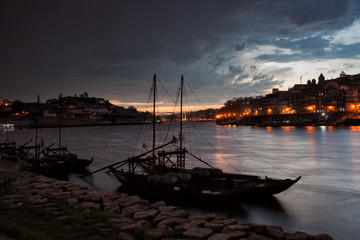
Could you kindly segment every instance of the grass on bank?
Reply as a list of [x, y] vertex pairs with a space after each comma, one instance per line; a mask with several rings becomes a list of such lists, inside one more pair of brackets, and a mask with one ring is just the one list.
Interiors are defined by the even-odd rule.
[[[51, 201], [50, 208], [43, 206], [35, 206], [24, 200], [21, 205], [15, 208], [10, 208], [7, 204], [0, 200], [0, 238], [2, 233], [17, 240], [71, 240], [75, 240], [87, 239], [85, 240], [98, 239], [117, 240], [122, 239], [119, 235], [119, 229], [114, 226], [110, 221], [110, 216], [106, 213], [98, 209], [94, 209], [89, 211], [79, 208], [75, 208], [63, 201], [55, 199]], [[145, 229], [136, 229], [129, 232], [135, 239], [147, 240], [160, 239], [165, 236], [157, 238], [146, 235]], [[12, 189], [11, 187], [12, 179], [5, 179], [0, 184], [0, 197], [11, 193]], [[171, 233], [165, 237], [183, 237], [182, 233]]]
[[[57, 212], [61, 212], [61, 216], [65, 216], [64, 218], [54, 215], [52, 211], [42, 207], [35, 207], [26, 202], [17, 208], [10, 208], [5, 204], [0, 202], [0, 231], [7, 233], [7, 235], [16, 239], [33, 240], [56, 239], [90, 239], [95, 236], [107, 239], [119, 239], [118, 235], [118, 231], [109, 221], [109, 217], [99, 211], [95, 211], [85, 212], [80, 209], [75, 209], [70, 206], [60, 202], [55, 202], [53, 207], [58, 209]], [[94, 225], [96, 223], [104, 223], [100, 226]]]
[[[120, 239], [118, 235], [119, 231], [110, 221], [110, 216], [100, 210], [96, 209], [89, 211], [85, 211], [79, 208], [75, 208], [62, 201], [54, 200], [51, 203], [51, 208], [33, 206], [28, 202], [24, 201], [21, 206], [14, 208], [9, 208], [6, 203], [0, 201], [0, 232], [4, 233], [8, 236], [17, 239], [35, 240], [56, 239], [91, 239], [95, 236], [106, 239]], [[0, 184], [0, 197], [11, 193], [11, 179], [4, 179]], [[101, 223], [101, 225], [96, 224]]]

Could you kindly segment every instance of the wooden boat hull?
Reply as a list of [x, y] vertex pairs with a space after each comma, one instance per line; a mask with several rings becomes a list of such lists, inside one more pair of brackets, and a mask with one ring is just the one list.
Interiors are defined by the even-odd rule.
[[[161, 199], [180, 199], [193, 201], [202, 200], [200, 201], [227, 200], [239, 200], [251, 198], [268, 197], [286, 190], [298, 181], [299, 181], [300, 177], [294, 180], [288, 179], [284, 180], [262, 179], [258, 179], [249, 183], [239, 184], [235, 187], [229, 188], [225, 187], [221, 188], [215, 188], [211, 189], [210, 187], [199, 182], [184, 184], [177, 184], [166, 186], [159, 184], [151, 184], [146, 181], [147, 176], [145, 175], [130, 174], [121, 172], [114, 169], [111, 169], [112, 174], [120, 181], [123, 186], [133, 192], [151, 196]], [[226, 180], [222, 181], [222, 185], [225, 185]], [[236, 175], [242, 177], [240, 176], [251, 177], [245, 175]], [[226, 177], [226, 173], [225, 175], [222, 177]]]
[[32, 162], [27, 160], [23, 160], [19, 159], [18, 161], [21, 166], [21, 168], [25, 170], [43, 174], [62, 173], [78, 172], [83, 171], [91, 164], [93, 160], [83, 159], [69, 159], [65, 161], [58, 160], [54, 161], [46, 161]]

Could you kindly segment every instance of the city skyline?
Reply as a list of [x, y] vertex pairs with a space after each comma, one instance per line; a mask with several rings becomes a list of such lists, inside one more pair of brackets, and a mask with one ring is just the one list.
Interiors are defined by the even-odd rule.
[[139, 109], [146, 100], [146, 94], [151, 84], [152, 77], [155, 72], [171, 94], [175, 93], [182, 75], [201, 101], [201, 110], [206, 106], [214, 108], [223, 106], [225, 101], [234, 97], [264, 95], [270, 92], [272, 88], [287, 89], [295, 84], [316, 78], [322, 73], [326, 79], [337, 78], [342, 70], [349, 75], [358, 74], [360, 42], [359, 34], [360, 26], [359, 3], [355, 1], [246, 1], [201, 1], [191, 2], [177, 1], [135, 2], [113, 1], [58, 1], [8, 1], [1, 4], [0, 28], [2, 35], [0, 42], [0, 77], [2, 81], [0, 96], [14, 100], [35, 101], [39, 93], [42, 99], [51, 98], [61, 93], [65, 96], [88, 92], [90, 96], [102, 97], [125, 106], [133, 105]]

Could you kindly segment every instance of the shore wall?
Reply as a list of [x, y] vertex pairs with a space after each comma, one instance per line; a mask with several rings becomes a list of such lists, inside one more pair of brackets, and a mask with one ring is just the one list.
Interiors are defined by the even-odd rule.
[[144, 229], [149, 238], [154, 239], [162, 239], [170, 233], [179, 232], [184, 236], [180, 239], [198, 239], [221, 240], [239, 239], [244, 240], [330, 240], [334, 238], [326, 234], [311, 235], [303, 232], [288, 233], [283, 231], [282, 226], [273, 226], [260, 224], [246, 223], [238, 223], [236, 219], [230, 218], [219, 217], [214, 214], [210, 214], [201, 216], [192, 216], [187, 212], [175, 206], [169, 206], [163, 201], [152, 203], [137, 196], [132, 196], [122, 193], [113, 193], [108, 191], [92, 190], [80, 185], [58, 180], [35, 174], [26, 172], [0, 172], [0, 183], [8, 179], [12, 179], [12, 192], [4, 196], [0, 197], [0, 201], [4, 202], [11, 208], [16, 208], [22, 205], [24, 201], [30, 202], [33, 206], [48, 208], [50, 199], [60, 199], [65, 201], [70, 205], [88, 211], [95, 209], [100, 209], [111, 216], [111, 220], [115, 226], [119, 228], [119, 239], [136, 239], [128, 232], [131, 230], [140, 229]]
[[[341, 112], [339, 113], [310, 113], [288, 114], [274, 114], [251, 116], [246, 116], [241, 118], [233, 117], [226, 118], [217, 120], [217, 124], [224, 125], [230, 124], [232, 125], [236, 125], [275, 126], [299, 126], [322, 125], [334, 126], [339, 125], [347, 125], [346, 121], [351, 124], [348, 120], [348, 118], [356, 117], [355, 114]], [[355, 125], [359, 125], [359, 123], [352, 123]]]

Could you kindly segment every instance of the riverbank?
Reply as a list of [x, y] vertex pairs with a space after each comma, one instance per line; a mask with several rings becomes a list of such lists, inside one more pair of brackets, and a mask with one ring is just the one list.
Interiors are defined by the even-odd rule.
[[[91, 190], [80, 185], [26, 172], [0, 172], [0, 201], [2, 206], [6, 205], [6, 208], [1, 208], [2, 213], [6, 209], [18, 209], [26, 206], [30, 208], [43, 209], [58, 226], [71, 233], [75, 219], [73, 214], [79, 211], [84, 214], [97, 212], [92, 219], [86, 222], [98, 230], [91, 237], [78, 233], [76, 239], [177, 239], [208, 239], [213, 240], [217, 239], [282, 240], [328, 240], [333, 238], [326, 234], [311, 235], [303, 232], [287, 233], [283, 231], [283, 227], [249, 223], [238, 223], [236, 219], [219, 217], [214, 214], [210, 214], [202, 216], [192, 216], [187, 212], [174, 206], [168, 206], [164, 201], [151, 203], [147, 200], [121, 193], [114, 193], [107, 191]], [[4, 228], [5, 222], [3, 219], [0, 223], [1, 235], [16, 239], [14, 230]], [[57, 207], [63, 204], [74, 211], [65, 210]], [[59, 239], [52, 235], [44, 237], [44, 239]], [[36, 232], [37, 228], [32, 230]]]
[[353, 113], [341, 112], [337, 112], [333, 113], [310, 113], [288, 114], [278, 114], [256, 115], [247, 115], [241, 118], [237, 117], [228, 117], [217, 119], [216, 123], [219, 125], [235, 125], [258, 126], [271, 126], [275, 127], [280, 126], [345, 126], [356, 126], [360, 125], [360, 120], [357, 115]]

